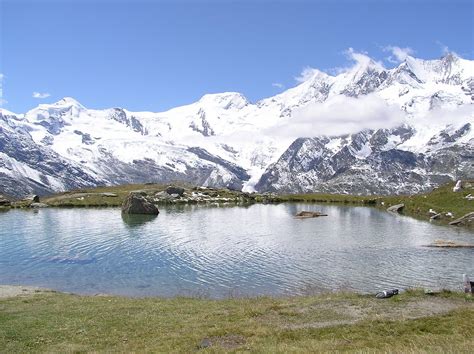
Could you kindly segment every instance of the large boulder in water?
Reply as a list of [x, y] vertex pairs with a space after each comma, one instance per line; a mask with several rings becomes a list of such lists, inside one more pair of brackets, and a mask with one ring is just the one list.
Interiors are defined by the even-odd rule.
[[139, 214], [156, 215], [160, 213], [157, 207], [146, 199], [145, 196], [135, 193], [130, 193], [124, 201], [122, 205], [122, 213], [127, 214]]

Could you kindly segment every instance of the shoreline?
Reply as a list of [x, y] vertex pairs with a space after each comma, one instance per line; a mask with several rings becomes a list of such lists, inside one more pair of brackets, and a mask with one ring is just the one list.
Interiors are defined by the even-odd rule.
[[[463, 190], [459, 192], [452, 192], [454, 183], [449, 183], [434, 189], [431, 192], [413, 195], [375, 196], [359, 196], [355, 195], [311, 193], [299, 194], [248, 193], [221, 188], [193, 187], [186, 185], [175, 185], [169, 188], [182, 190], [180, 195], [166, 193], [167, 185], [159, 184], [141, 184], [101, 187], [59, 193], [41, 198], [42, 207], [75, 208], [120, 207], [123, 201], [130, 192], [143, 193], [149, 197], [156, 206], [175, 205], [206, 205], [231, 206], [259, 204], [296, 203], [309, 203], [372, 207], [385, 212], [389, 207], [400, 204], [405, 206], [397, 214], [411, 217], [438, 225], [448, 225], [452, 221], [474, 211], [474, 201], [466, 198], [469, 194], [474, 194], [474, 181], [465, 181]], [[12, 202], [10, 207], [0, 207], [4, 211], [17, 208], [29, 208], [32, 203], [25, 200]], [[453, 227], [474, 228], [474, 222], [471, 220]]]

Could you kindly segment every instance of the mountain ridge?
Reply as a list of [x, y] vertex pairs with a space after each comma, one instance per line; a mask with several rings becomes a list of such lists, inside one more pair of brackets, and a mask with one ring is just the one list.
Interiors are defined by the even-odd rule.
[[473, 177], [473, 114], [474, 62], [449, 54], [437, 60], [425, 60], [408, 57], [396, 67], [389, 69], [359, 53], [355, 65], [333, 76], [315, 69], [298, 85], [274, 96], [251, 103], [242, 93], [230, 92], [203, 95], [198, 101], [163, 112], [133, 112], [123, 108], [112, 108], [101, 110], [88, 109], [72, 97], [66, 97], [52, 104], [42, 104], [23, 114], [16, 114], [2, 109], [0, 115], [0, 180], [5, 193], [19, 195], [17, 185], [22, 186], [21, 194], [54, 192], [72, 188], [107, 184], [182, 181], [217, 187], [274, 192], [330, 192], [363, 194], [412, 193], [458, 178]]

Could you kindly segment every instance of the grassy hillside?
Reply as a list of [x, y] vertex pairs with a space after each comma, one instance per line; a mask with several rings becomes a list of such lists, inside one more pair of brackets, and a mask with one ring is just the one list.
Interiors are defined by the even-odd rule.
[[[430, 209], [444, 214], [449, 212], [453, 214], [454, 218], [457, 218], [474, 211], [474, 200], [469, 200], [465, 198], [468, 194], [474, 195], [474, 181], [467, 181], [463, 183], [464, 188], [459, 192], [453, 192], [454, 183], [450, 183], [435, 189], [428, 193], [421, 194], [410, 196], [395, 196], [379, 198], [376, 204], [381, 207], [386, 207], [401, 203], [405, 204], [404, 214], [424, 219], [429, 219], [428, 213]], [[445, 216], [444, 215], [440, 222], [448, 222], [453, 219]], [[384, 205], [381, 204], [383, 201]]]
[[474, 302], [472, 297], [446, 292], [435, 296], [426, 295], [418, 291], [411, 291], [392, 298], [381, 300], [366, 296], [351, 294], [329, 294], [316, 296], [285, 298], [263, 298], [215, 300], [182, 298], [162, 299], [158, 298], [136, 299], [102, 296], [88, 297], [55, 293], [43, 293], [0, 300], [0, 348], [6, 352], [28, 352], [35, 351], [58, 352], [85, 351], [140, 352], [190, 352], [199, 351], [212, 352], [243, 351], [278, 353], [320, 351], [374, 351], [407, 352], [417, 351], [436, 352], [470, 352], [474, 344], [474, 328], [471, 323], [474, 313]]

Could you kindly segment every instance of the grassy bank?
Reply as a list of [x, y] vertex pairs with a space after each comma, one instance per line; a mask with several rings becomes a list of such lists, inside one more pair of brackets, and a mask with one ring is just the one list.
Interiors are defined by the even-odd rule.
[[372, 297], [352, 294], [330, 294], [315, 296], [287, 298], [268, 298], [213, 300], [181, 298], [163, 299], [158, 298], [136, 299], [103, 296], [89, 297], [56, 293], [42, 293], [0, 300], [0, 348], [6, 352], [45, 351], [131, 351], [190, 352], [198, 350], [214, 352], [245, 350], [256, 352], [296, 352], [342, 350], [375, 350], [402, 352], [422, 350], [429, 352], [470, 352], [474, 344], [474, 327], [471, 322], [474, 315], [474, 300], [463, 295], [446, 292], [435, 296], [426, 295], [418, 291], [410, 291], [389, 299], [379, 300]]
[[[453, 218], [458, 218], [470, 212], [474, 212], [474, 201], [464, 198], [469, 194], [474, 195], [474, 181], [465, 181], [463, 189], [459, 192], [453, 192], [454, 183], [447, 184], [426, 193], [411, 195], [389, 196], [360, 196], [342, 195], [320, 194], [307, 194], [285, 195], [280, 197], [282, 201], [293, 202], [341, 203], [346, 204], [362, 205], [373, 206], [385, 210], [390, 206], [403, 203], [405, 205], [402, 214], [424, 220], [428, 220], [431, 215], [429, 212], [430, 209], [443, 214], [436, 222], [442, 224], [446, 224], [453, 220]], [[445, 213], [451, 213], [454, 217], [447, 217]]]
[[[464, 188], [459, 192], [453, 192], [454, 183], [450, 183], [435, 189], [431, 192], [409, 196], [394, 196], [379, 198], [377, 205], [384, 201], [384, 207], [401, 203], [405, 204], [404, 214], [424, 219], [427, 219], [429, 215], [428, 212], [431, 209], [439, 213], [452, 213], [455, 218], [457, 218], [474, 211], [474, 200], [469, 200], [465, 198], [468, 194], [474, 195], [474, 181], [469, 181], [464, 183]], [[453, 219], [443, 216], [440, 222], [448, 222]]]
[[[452, 190], [454, 183], [450, 183], [423, 194], [394, 196], [362, 196], [313, 193], [284, 195], [266, 194], [250, 194], [224, 189], [201, 189], [187, 185], [181, 185], [189, 196], [195, 192], [206, 194], [209, 198], [204, 202], [231, 203], [261, 203], [298, 202], [329, 203], [338, 203], [356, 205], [373, 206], [384, 210], [389, 206], [402, 203], [406, 205], [402, 214], [424, 220], [429, 220], [429, 213], [430, 209], [442, 214], [436, 223], [445, 224], [474, 210], [474, 201], [464, 198], [469, 194], [474, 194], [474, 181], [465, 181], [463, 191], [455, 193]], [[156, 184], [135, 184], [94, 188], [64, 192], [41, 198], [41, 202], [57, 207], [120, 207], [127, 194], [133, 191], [142, 191], [152, 196], [165, 190], [168, 185]], [[13, 207], [22, 207], [27, 206], [29, 202], [14, 202]], [[175, 202], [191, 203], [189, 199], [184, 198]], [[452, 217], [445, 216], [451, 212]]]
[[[42, 198], [42, 202], [51, 206], [64, 207], [114, 207], [121, 206], [123, 201], [130, 192], [143, 192], [152, 197], [156, 194], [165, 190], [170, 185], [146, 183], [148, 184], [135, 184], [94, 188], [70, 191], [56, 194]], [[243, 201], [252, 202], [256, 201], [253, 196], [250, 201], [249, 194], [222, 188], [207, 188], [195, 187], [183, 184], [172, 184], [184, 188], [188, 197], [194, 193], [198, 193], [209, 199], [205, 202], [225, 201], [238, 203]], [[174, 201], [177, 203], [192, 203], [196, 202], [184, 197]], [[165, 200], [155, 202], [159, 204], [170, 202]]]

